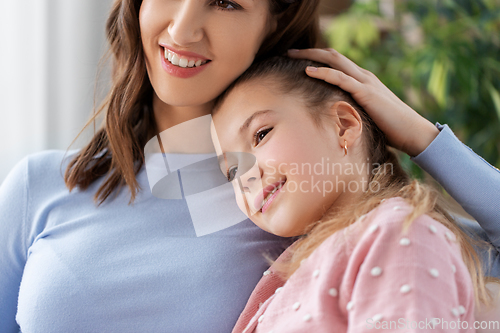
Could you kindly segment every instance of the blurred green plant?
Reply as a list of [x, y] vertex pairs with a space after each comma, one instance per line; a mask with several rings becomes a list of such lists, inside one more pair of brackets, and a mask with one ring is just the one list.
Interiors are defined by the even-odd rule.
[[[377, 76], [404, 101], [429, 120], [448, 124], [462, 141], [496, 167], [500, 166], [500, 0], [365, 0], [355, 2], [348, 11], [334, 18], [325, 34], [328, 44]], [[422, 178], [423, 172], [406, 157], [403, 162], [415, 176]]]

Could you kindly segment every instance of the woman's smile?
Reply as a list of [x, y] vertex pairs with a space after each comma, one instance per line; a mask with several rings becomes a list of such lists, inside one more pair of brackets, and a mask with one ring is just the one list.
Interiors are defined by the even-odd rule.
[[210, 61], [211, 60], [197, 53], [177, 50], [176, 51], [173, 47], [165, 45], [160, 45], [164, 50], [163, 54], [165, 59], [166, 59], [174, 65], [185, 68], [188, 67], [198, 67]]
[[211, 60], [192, 52], [181, 51], [175, 50], [171, 47], [163, 46], [160, 47], [160, 57], [162, 65], [165, 71], [171, 75], [181, 78], [188, 78], [196, 75], [205, 69]]
[[246, 0], [235, 3], [231, 2], [201, 1], [145, 0], [141, 4], [139, 16], [141, 37], [149, 80], [155, 92], [155, 113], [159, 115], [170, 113], [172, 107], [193, 107], [206, 106], [206, 113], [210, 112], [210, 104], [226, 87], [249, 67], [267, 35], [271, 32], [272, 22], [267, 1], [258, 1]]

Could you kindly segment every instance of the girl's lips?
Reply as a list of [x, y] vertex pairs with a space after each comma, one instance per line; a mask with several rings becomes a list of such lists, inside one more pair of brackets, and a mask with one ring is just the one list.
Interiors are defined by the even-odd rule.
[[[279, 181], [269, 185], [264, 188], [261, 194], [257, 195], [255, 199], [254, 204], [256, 208], [260, 208], [261, 212], [264, 213], [268, 208], [277, 195], [281, 190], [286, 181], [286, 178], [285, 180]], [[264, 202], [265, 198], [269, 196], [267, 195], [270, 195], [265, 204]], [[269, 194], [275, 189], [278, 188], [273, 194]]]
[[[187, 78], [192, 77], [198, 74], [206, 68], [212, 62], [210, 61], [200, 66], [194, 67], [182, 67], [174, 65], [169, 61], [165, 58], [164, 53], [165, 55], [165, 50], [162, 46], [159, 49], [161, 61], [162, 66], [165, 71], [171, 75], [180, 78]], [[203, 57], [199, 59], [207, 59]]]

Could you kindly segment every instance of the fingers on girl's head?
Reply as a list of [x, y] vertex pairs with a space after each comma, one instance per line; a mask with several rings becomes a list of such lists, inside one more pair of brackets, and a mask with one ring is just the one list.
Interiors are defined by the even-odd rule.
[[330, 68], [324, 67], [315, 68], [317, 67], [308, 66], [306, 69], [306, 74], [311, 77], [319, 79], [331, 84], [335, 85], [348, 92], [353, 93], [361, 89], [361, 83], [352, 77], [348, 75], [341, 71]]
[[359, 81], [363, 81], [364, 76], [362, 71], [356, 64], [346, 57], [334, 49], [330, 48], [326, 49], [319, 49], [289, 50], [288, 55], [293, 58], [307, 59], [319, 62], [341, 71], [353, 77]]
[[325, 53], [329, 53], [323, 49], [312, 48], [310, 49], [304, 49], [298, 50], [296, 49], [288, 50], [288, 56], [292, 58], [305, 59], [307, 59], [320, 62], [327, 64], [329, 62], [325, 61], [327, 58]]

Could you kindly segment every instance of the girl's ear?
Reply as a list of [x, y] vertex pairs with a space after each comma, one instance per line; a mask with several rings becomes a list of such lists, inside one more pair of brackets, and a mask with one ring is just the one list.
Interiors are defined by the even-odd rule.
[[337, 128], [340, 146], [343, 147], [346, 142], [348, 147], [352, 146], [361, 136], [362, 132], [362, 121], [360, 116], [358, 112], [348, 103], [343, 101], [339, 101], [332, 105], [330, 110], [335, 122]]

